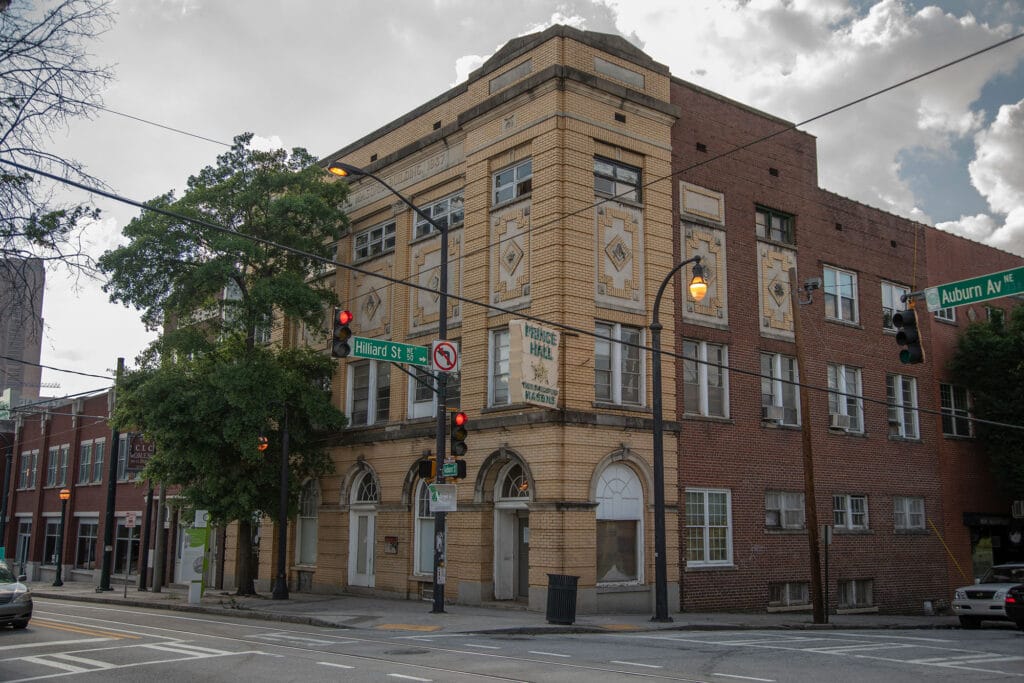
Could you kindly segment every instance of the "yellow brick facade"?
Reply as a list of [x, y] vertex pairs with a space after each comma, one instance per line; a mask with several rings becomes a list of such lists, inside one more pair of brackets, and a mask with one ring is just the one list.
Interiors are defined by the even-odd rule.
[[[464, 225], [449, 230], [449, 338], [461, 342], [461, 407], [470, 417], [467, 479], [458, 482], [458, 511], [447, 515], [446, 599], [473, 605], [503, 599], [526, 601], [531, 609], [544, 609], [549, 573], [579, 576], [578, 610], [650, 610], [653, 603], [654, 565], [650, 362], [642, 362], [644, 398], [633, 408], [595, 401], [595, 323], [601, 321], [645, 330], [661, 277], [674, 266], [671, 182], [643, 188], [642, 203], [615, 211], [615, 201], [596, 206], [594, 160], [599, 156], [641, 169], [644, 183], [670, 175], [673, 108], [669, 103], [669, 72], [618, 38], [558, 27], [511, 42], [462, 85], [326, 159], [361, 166], [381, 177], [421, 208], [461, 190], [464, 194]], [[417, 461], [435, 449], [434, 417], [410, 417], [410, 366], [378, 366], [391, 378], [387, 419], [343, 431], [332, 444], [335, 473], [320, 480], [316, 565], [295, 565], [295, 524], [291, 525], [288, 544], [290, 586], [321, 592], [348, 591], [415, 599], [431, 592], [431, 575], [415, 572]], [[437, 313], [424, 310], [430, 295], [380, 278], [417, 281], [418, 272], [437, 257], [438, 237], [415, 238], [415, 214], [369, 178], [352, 181], [351, 233], [339, 242], [338, 259], [365, 272], [337, 271], [338, 298], [355, 313], [354, 334], [424, 345], [437, 338]], [[558, 410], [525, 405], [488, 406], [489, 334], [525, 314], [561, 327]], [[598, 484], [603, 472], [621, 465], [629, 469], [641, 491], [637, 580], [598, 581]], [[493, 174], [528, 159], [532, 165], [532, 191], [510, 205], [492, 206]], [[509, 243], [495, 238], [503, 220], [516, 220], [524, 250], [515, 286], [495, 282]], [[677, 489], [666, 487], [669, 604], [679, 602]], [[394, 220], [395, 247], [374, 258], [354, 262], [353, 240], [367, 228]], [[600, 236], [613, 228], [627, 236], [630, 274], [602, 273], [608, 258]], [[341, 362], [332, 385], [337, 402], [349, 412], [354, 358]], [[266, 524], [261, 552], [260, 581], [273, 577], [274, 541]], [[526, 476], [526, 495], [502, 497], [509, 468]], [[668, 429], [665, 440], [666, 482], [675, 482], [675, 431]], [[675, 294], [670, 288], [663, 303], [664, 336], [671, 340]], [[363, 503], [356, 501], [364, 475], [374, 482], [377, 499]], [[383, 323], [368, 329], [364, 310], [385, 311]], [[664, 404], [674, 406], [674, 381], [664, 381]], [[507, 312], [479, 305], [507, 300], [514, 303]], [[674, 377], [672, 358], [663, 364], [663, 377]], [[369, 536], [361, 552], [357, 539]], [[619, 214], [630, 218], [621, 229]]]

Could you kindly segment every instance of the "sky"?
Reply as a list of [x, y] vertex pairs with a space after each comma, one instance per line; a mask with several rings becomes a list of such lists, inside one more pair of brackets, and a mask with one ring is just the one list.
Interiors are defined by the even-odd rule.
[[[102, 96], [106, 110], [52, 134], [52, 151], [77, 160], [118, 195], [143, 202], [173, 189], [180, 193], [190, 175], [213, 163], [237, 134], [250, 131], [267, 147], [301, 147], [322, 158], [393, 120], [458, 83], [510, 39], [562, 23], [582, 29], [622, 35], [681, 78], [796, 124], [1024, 31], [1024, 4], [1018, 0], [653, 0], [521, 0], [515, 4], [469, 0], [247, 0], [113, 0], [117, 17], [112, 28], [88, 44], [95, 63], [112, 66], [116, 76]], [[1024, 256], [1024, 38], [801, 128], [817, 137], [820, 186], [858, 201]], [[107, 388], [111, 381], [49, 368], [112, 377], [118, 356], [129, 365], [157, 333], [143, 328], [138, 312], [110, 302], [98, 282], [73, 281], [56, 271], [49, 273], [44, 303], [43, 380], [43, 395], [57, 396]], [[131, 206], [94, 196], [103, 218], [85, 231], [89, 251], [96, 256], [121, 243], [121, 230], [139, 211]]]

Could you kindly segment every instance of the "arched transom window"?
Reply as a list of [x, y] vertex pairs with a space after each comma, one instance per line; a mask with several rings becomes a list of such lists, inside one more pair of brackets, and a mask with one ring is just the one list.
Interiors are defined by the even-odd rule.
[[354, 504], [361, 503], [375, 503], [379, 502], [379, 492], [376, 480], [372, 472], [366, 471], [359, 479], [353, 488], [352, 501]]
[[632, 469], [621, 463], [609, 465], [601, 474], [596, 490], [597, 508], [597, 574], [599, 583], [618, 583], [642, 581], [643, 495], [640, 480]]
[[517, 464], [509, 468], [505, 473], [499, 488], [499, 498], [505, 500], [511, 499], [530, 498], [529, 482], [521, 465]]

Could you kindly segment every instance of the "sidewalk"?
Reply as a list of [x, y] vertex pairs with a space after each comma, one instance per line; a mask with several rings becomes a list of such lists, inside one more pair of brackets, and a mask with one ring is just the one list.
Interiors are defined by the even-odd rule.
[[444, 613], [434, 614], [431, 602], [344, 595], [326, 595], [292, 592], [287, 600], [272, 600], [269, 594], [239, 598], [228, 591], [208, 590], [198, 604], [190, 604], [185, 586], [165, 586], [160, 593], [139, 590], [130, 583], [126, 590], [115, 582], [113, 591], [98, 593], [92, 582], [68, 582], [57, 588], [46, 582], [29, 583], [35, 599], [64, 599], [204, 613], [339, 628], [418, 633], [517, 633], [521, 634], [576, 633], [669, 630], [798, 629], [941, 629], [958, 627], [955, 616], [912, 616], [865, 614], [830, 615], [828, 624], [814, 625], [811, 613], [672, 613], [672, 623], [653, 623], [650, 614], [577, 614], [574, 625], [548, 625], [544, 613], [528, 611], [517, 606], [498, 603], [482, 607], [448, 604]]

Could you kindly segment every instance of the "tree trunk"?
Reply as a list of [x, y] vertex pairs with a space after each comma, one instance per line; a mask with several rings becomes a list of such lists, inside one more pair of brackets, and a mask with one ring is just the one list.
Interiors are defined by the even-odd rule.
[[238, 549], [236, 557], [236, 574], [237, 596], [256, 595], [254, 583], [254, 563], [252, 537], [252, 524], [250, 519], [239, 520], [238, 531]]

